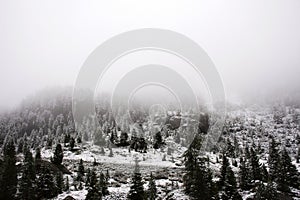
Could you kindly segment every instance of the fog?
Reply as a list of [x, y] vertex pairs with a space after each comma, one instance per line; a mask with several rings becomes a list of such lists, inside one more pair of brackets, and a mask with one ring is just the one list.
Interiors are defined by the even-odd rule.
[[27, 96], [45, 87], [56, 86], [74, 85], [79, 70], [90, 53], [103, 42], [115, 35], [123, 32], [141, 28], [159, 28], [172, 30], [185, 35], [199, 44], [206, 52], [213, 61], [222, 78], [226, 92], [227, 97], [232, 100], [255, 100], [264, 97], [292, 96], [299, 94], [300, 54], [300, 0], [267, 0], [263, 1], [257, 0], [239, 1], [241, 0], [217, 1], [174, 1], [170, 0], [160, 1], [156, 0], [146, 1], [117, 1], [113, 0], [104, 2], [96, 1], [43, 1], [0, 1], [0, 94], [1, 92], [0, 109], [12, 108], [17, 105]]

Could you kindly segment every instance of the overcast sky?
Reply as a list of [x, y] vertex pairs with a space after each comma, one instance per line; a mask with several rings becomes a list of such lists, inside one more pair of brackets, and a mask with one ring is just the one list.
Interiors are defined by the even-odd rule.
[[145, 1], [141, 0], [99, 1], [62, 1], [0, 0], [0, 108], [16, 106], [25, 97], [44, 87], [55, 85], [73, 85], [81, 66], [89, 54], [104, 41], [117, 34], [134, 29], [145, 28], [160, 28], [172, 30], [183, 34], [195, 41], [206, 51], [213, 61], [221, 74], [227, 93], [231, 96], [241, 96], [248, 93], [254, 96], [262, 92], [271, 91], [287, 91], [300, 88], [300, 0], [250, 0], [246, 1], [234, 0], [225, 1], [221, 0], [194, 1], [154, 0]]

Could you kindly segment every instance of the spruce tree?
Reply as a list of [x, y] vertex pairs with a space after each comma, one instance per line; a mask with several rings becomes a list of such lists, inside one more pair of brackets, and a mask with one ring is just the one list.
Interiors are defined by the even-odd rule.
[[236, 157], [235, 154], [235, 148], [232, 144], [232, 143], [228, 137], [227, 141], [226, 154], [228, 157], [235, 158]]
[[61, 164], [63, 160], [63, 152], [61, 144], [57, 144], [56, 148], [55, 149], [54, 156], [52, 160], [52, 162], [56, 165], [61, 165]]
[[24, 142], [23, 138], [20, 138], [18, 142], [17, 154], [18, 153], [23, 153], [23, 148]]
[[17, 188], [17, 176], [16, 159], [16, 155], [15, 146], [13, 140], [10, 136], [8, 136], [5, 141], [3, 148], [3, 158], [2, 173], [0, 192], [0, 199], [15, 199], [15, 196]]
[[223, 153], [222, 158], [222, 164], [221, 168], [220, 179], [218, 184], [220, 189], [224, 186], [226, 178], [227, 169], [229, 166], [229, 162], [227, 157], [226, 157], [225, 153]]
[[300, 147], [298, 147], [298, 149], [296, 157], [296, 162], [299, 163], [300, 157]]
[[79, 181], [83, 181], [84, 174], [85, 170], [84, 169], [83, 161], [81, 158], [78, 166], [78, 170], [77, 179]]
[[34, 167], [34, 163], [32, 155], [32, 153], [27, 149], [25, 153], [24, 151], [25, 156], [24, 160], [24, 164], [22, 167], [22, 176], [20, 182], [20, 189], [19, 187], [20, 194], [20, 198], [26, 200], [32, 200], [36, 199], [35, 193], [36, 181], [36, 176]]
[[196, 171], [195, 169], [194, 176], [193, 184], [192, 186], [190, 196], [198, 200], [207, 199], [211, 199], [212, 195], [213, 197], [212, 190], [212, 177], [210, 172], [206, 166], [205, 167], [205, 162], [203, 158], [199, 158], [197, 162]]
[[109, 194], [108, 188], [107, 185], [108, 185], [107, 180], [104, 174], [103, 173], [102, 171], [100, 174], [99, 184], [100, 190], [103, 196], [105, 196]]
[[136, 158], [135, 163], [135, 168], [134, 173], [132, 179], [132, 185], [131, 185], [129, 193], [128, 192], [127, 198], [130, 200], [144, 200], [146, 199], [146, 195], [144, 191], [143, 182], [142, 177], [140, 172], [138, 162]]
[[72, 151], [74, 148], [75, 144], [75, 140], [72, 136], [70, 139], [69, 146], [70, 144], [70, 150]]
[[273, 183], [272, 182], [268, 182], [268, 184], [266, 186], [262, 183], [260, 183], [255, 194], [254, 199], [255, 200], [279, 200], [278, 192], [277, 191]]
[[222, 200], [242, 200], [242, 198], [240, 194], [238, 193], [237, 188], [236, 177], [235, 179], [234, 173], [231, 168], [232, 167], [228, 166], [226, 172], [224, 184], [222, 198]]
[[151, 171], [150, 177], [148, 189], [148, 199], [151, 200], [155, 200], [157, 196], [157, 190], [154, 177], [153, 176]]
[[100, 200], [102, 199], [102, 195], [97, 186], [97, 178], [96, 174], [94, 170], [92, 170], [90, 178], [90, 182], [87, 197], [86, 195], [86, 200]]
[[192, 191], [192, 190], [194, 183], [195, 177], [195, 173], [197, 166], [197, 157], [198, 155], [196, 151], [190, 146], [186, 151], [184, 154], [184, 155], [185, 173], [183, 179], [184, 183], [185, 191], [186, 194], [190, 194]]
[[108, 156], [110, 157], [113, 157], [113, 152], [112, 148], [109, 149], [110, 151]]
[[68, 193], [69, 189], [69, 179], [67, 175], [65, 183], [64, 191], [67, 191]]
[[247, 168], [246, 160], [242, 158], [240, 159], [239, 174], [239, 178], [240, 176], [239, 182], [240, 188], [243, 190], [249, 190], [251, 187], [251, 180], [249, 175], [250, 171], [248, 167]]
[[214, 195], [214, 184], [212, 181], [212, 174], [211, 172], [206, 165], [206, 163], [208, 163], [206, 158], [199, 158], [199, 150], [201, 147], [202, 140], [200, 136], [196, 136], [192, 143], [184, 154], [185, 171], [184, 180], [185, 193], [192, 197], [194, 199], [211, 199]]
[[289, 191], [288, 187], [290, 186], [291, 187], [299, 188], [299, 174], [295, 166], [296, 165], [293, 165], [290, 157], [286, 149], [283, 149], [282, 153], [281, 151], [281, 161], [279, 167], [280, 170], [278, 174], [278, 189], [284, 192], [288, 192]]
[[37, 180], [37, 184], [38, 192], [37, 190], [38, 198], [39, 199], [48, 198], [52, 198], [56, 196], [57, 196], [57, 187], [55, 183], [53, 175], [48, 168], [44, 167], [42, 167]]
[[58, 194], [61, 194], [63, 191], [65, 187], [64, 185], [63, 174], [60, 172], [58, 172], [55, 177], [55, 181], [57, 189]]
[[86, 175], [86, 179], [85, 184], [86, 186], [90, 186], [91, 174], [90, 168], [89, 170], [88, 168]]
[[272, 137], [271, 141], [269, 145], [269, 155], [268, 162], [269, 170], [269, 174], [271, 181], [273, 181], [277, 179], [277, 176], [279, 171], [280, 157], [277, 147], [278, 145], [273, 137]]
[[259, 158], [258, 158], [254, 149], [252, 147], [250, 151], [251, 159], [250, 157], [251, 170], [252, 176], [254, 180], [260, 180], [262, 179], [261, 174], [261, 167], [259, 162]]

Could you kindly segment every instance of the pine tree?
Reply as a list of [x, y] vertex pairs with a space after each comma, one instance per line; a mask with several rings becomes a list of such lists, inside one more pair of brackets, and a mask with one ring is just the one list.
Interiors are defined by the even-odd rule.
[[101, 194], [96, 188], [93, 187], [89, 189], [86, 197], [85, 200], [100, 200], [102, 199], [102, 195]]
[[242, 158], [240, 159], [239, 174], [239, 178], [240, 176], [239, 182], [240, 180], [239, 184], [241, 189], [244, 190], [249, 190], [251, 187], [251, 180], [249, 175], [250, 171], [247, 166], [246, 164], [246, 160]]
[[141, 174], [140, 172], [137, 157], [135, 161], [136, 162], [135, 166], [135, 170], [132, 179], [132, 184], [130, 188], [130, 190], [127, 196], [128, 199], [131, 200], [144, 200], [146, 199], [146, 195], [144, 191], [143, 183]]
[[89, 187], [93, 187], [91, 188], [95, 187], [96, 188], [97, 181], [97, 177], [94, 168], [91, 172], [90, 181]]
[[234, 173], [231, 168], [232, 167], [228, 166], [226, 172], [226, 174], [224, 184], [224, 193], [222, 195], [222, 200], [242, 200], [242, 198], [240, 194], [238, 193], [237, 188], [236, 177], [235, 179]]
[[17, 154], [18, 153], [23, 153], [23, 148], [24, 142], [23, 138], [20, 138], [18, 142]]
[[220, 179], [218, 185], [219, 185], [219, 189], [220, 189], [224, 186], [226, 178], [227, 168], [229, 167], [229, 163], [228, 159], [225, 154], [226, 153], [223, 153], [222, 158], [222, 163], [221, 170]]
[[58, 194], [61, 194], [63, 191], [65, 187], [64, 188], [63, 174], [60, 172], [56, 174], [55, 179], [57, 190]]
[[212, 199], [210, 198], [214, 195], [212, 192], [212, 178], [211, 173], [205, 165], [205, 161], [203, 158], [199, 158], [197, 161], [196, 168], [193, 182], [192, 189], [190, 195], [192, 197], [195, 199], [199, 200], [206, 199]]
[[110, 151], [108, 156], [110, 157], [113, 157], [113, 152], [112, 148], [109, 149]]
[[262, 179], [261, 174], [261, 167], [259, 161], [259, 160], [254, 149], [252, 148], [251, 147], [250, 153], [251, 157], [250, 160], [251, 170], [252, 176], [254, 180], [260, 180]]
[[197, 166], [197, 157], [198, 155], [196, 151], [190, 146], [186, 151], [184, 154], [184, 155], [185, 173], [183, 179], [185, 188], [185, 192], [186, 194], [190, 194], [192, 191], [192, 190], [194, 183], [195, 177], [195, 173]]
[[100, 153], [101, 155], [105, 155], [105, 151], [103, 147], [101, 147]]
[[103, 196], [105, 196], [109, 194], [108, 188], [107, 185], [107, 183], [108, 185], [107, 180], [104, 174], [103, 173], [102, 171], [100, 174], [99, 184], [100, 188], [100, 190]]
[[162, 145], [163, 144], [161, 132], [160, 131], [155, 134], [155, 139], [154, 137], [155, 141], [153, 147], [155, 149], [159, 149]]
[[86, 186], [90, 186], [91, 174], [91, 173], [90, 169], [88, 169], [86, 175], [86, 180], [85, 184]]
[[83, 186], [81, 180], [79, 183], [78, 189], [81, 190], [83, 189]]
[[32, 154], [28, 149], [26, 150], [28, 151], [24, 152], [25, 156], [24, 160], [24, 164], [22, 167], [22, 175], [20, 183], [20, 189], [19, 187], [20, 193], [20, 198], [26, 200], [32, 200], [36, 199], [35, 194], [35, 188], [36, 176], [34, 167], [34, 163], [32, 155]]
[[295, 166], [292, 164], [291, 159], [286, 149], [283, 149], [282, 153], [281, 151], [281, 161], [279, 167], [280, 170], [278, 174], [278, 189], [284, 192], [289, 192], [288, 186], [299, 188], [299, 174]]
[[157, 190], [154, 177], [153, 176], [151, 171], [149, 183], [148, 194], [148, 199], [151, 200], [155, 200], [157, 196]]
[[40, 148], [38, 148], [36, 149], [35, 160], [40, 160], [41, 158], [41, 152]]
[[254, 197], [254, 200], [279, 200], [278, 194], [276, 189], [273, 183], [271, 182], [269, 182], [266, 187], [262, 182], [260, 185], [259, 185]]
[[77, 179], [78, 181], [82, 181], [83, 180], [85, 169], [84, 171], [83, 161], [81, 158], [78, 166], [78, 170]]
[[300, 147], [298, 147], [298, 151], [296, 157], [296, 162], [299, 163], [300, 157]]
[[232, 144], [229, 138], [228, 137], [227, 142], [226, 154], [228, 157], [235, 158], [236, 157], [235, 154], [235, 148]]
[[186, 170], [183, 180], [184, 181], [185, 193], [192, 197], [194, 199], [211, 199], [215, 194], [215, 186], [213, 182], [212, 181], [212, 174], [211, 172], [206, 165], [206, 163], [208, 163], [206, 158], [199, 158], [199, 150], [201, 147], [202, 140], [200, 136], [196, 136], [192, 143], [185, 153], [184, 154], [185, 172]]
[[69, 189], [69, 180], [68, 175], [66, 178], [64, 191], [67, 191], [68, 193]]
[[279, 170], [280, 156], [277, 147], [278, 145], [273, 137], [272, 138], [271, 143], [269, 145], [269, 155], [268, 162], [269, 170], [269, 174], [271, 181], [273, 181], [277, 179], [277, 177]]
[[109, 181], [110, 177], [109, 170], [107, 168], [105, 177], [107, 182]]
[[264, 163], [261, 168], [261, 180], [264, 182], [268, 182], [269, 179], [269, 175], [266, 167]]
[[70, 150], [72, 151], [74, 148], [75, 144], [75, 140], [72, 136], [70, 139], [69, 145], [70, 143]]
[[39, 176], [37, 180], [37, 186], [38, 190], [37, 195], [38, 193], [38, 199], [48, 198], [52, 198], [56, 196], [57, 194], [57, 189], [56, 185], [54, 181], [53, 175], [51, 174], [50, 170], [45, 167], [41, 168], [41, 173], [39, 173]]
[[15, 196], [17, 188], [17, 174], [16, 161], [16, 157], [15, 146], [13, 140], [10, 136], [7, 136], [3, 148], [3, 156], [2, 173], [0, 192], [0, 199], [15, 199]]
[[91, 174], [89, 187], [87, 197], [86, 195], [86, 200], [100, 200], [102, 199], [102, 195], [100, 191], [98, 190], [97, 183], [97, 178], [96, 174], [94, 170], [92, 170]]
[[61, 165], [63, 158], [63, 152], [61, 144], [57, 144], [56, 148], [55, 149], [54, 156], [52, 160], [52, 162], [56, 165]]

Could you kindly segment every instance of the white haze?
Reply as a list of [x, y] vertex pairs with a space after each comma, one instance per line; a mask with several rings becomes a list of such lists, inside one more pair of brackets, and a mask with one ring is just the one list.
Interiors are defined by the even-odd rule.
[[220, 0], [194, 1], [155, 0], [147, 1], [138, 0], [102, 1], [79, 1], [75, 0], [61, 1], [54, 0], [48, 1], [35, 1], [31, 0], [7, 1], [1, 0], [0, 5], [0, 109], [16, 106], [23, 98], [47, 86], [55, 86], [73, 85], [81, 66], [89, 54], [100, 44], [111, 37], [120, 33], [134, 29], [145, 28], [158, 28], [169, 29], [186, 35], [203, 47], [214, 62], [222, 77], [229, 98], [257, 99], [262, 95], [292, 95], [299, 92], [300, 78], [300, 0], [250, 0], [246, 1], [234, 0], [224, 1]]

